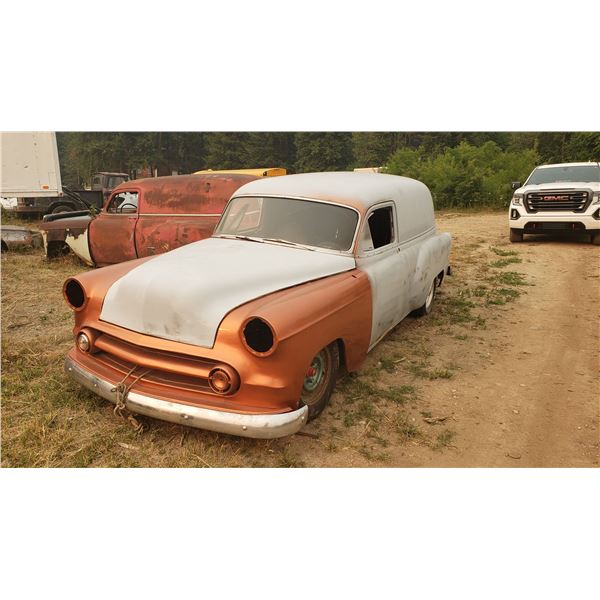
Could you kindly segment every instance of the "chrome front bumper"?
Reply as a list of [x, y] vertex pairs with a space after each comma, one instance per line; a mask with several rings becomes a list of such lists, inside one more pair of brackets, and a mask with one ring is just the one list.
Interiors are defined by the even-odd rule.
[[[244, 437], [267, 439], [284, 437], [296, 433], [305, 424], [308, 414], [308, 407], [304, 406], [298, 410], [286, 413], [253, 415], [215, 410], [176, 403], [140, 394], [132, 390], [128, 393], [125, 405], [131, 412], [174, 423]], [[78, 383], [107, 400], [116, 403], [116, 394], [113, 390], [115, 385], [101, 379], [84, 369], [67, 355], [64, 363], [65, 371]]]

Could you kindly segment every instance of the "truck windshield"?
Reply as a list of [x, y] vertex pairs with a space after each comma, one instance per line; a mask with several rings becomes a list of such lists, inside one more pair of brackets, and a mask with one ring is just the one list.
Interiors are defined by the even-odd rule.
[[594, 165], [584, 166], [568, 166], [541, 168], [535, 169], [526, 183], [528, 185], [561, 182], [600, 182], [600, 166]]
[[227, 207], [215, 232], [214, 236], [235, 236], [260, 241], [285, 243], [344, 251], [351, 249], [358, 221], [358, 214], [355, 210], [341, 206], [314, 201], [275, 197], [239, 197], [233, 199]]

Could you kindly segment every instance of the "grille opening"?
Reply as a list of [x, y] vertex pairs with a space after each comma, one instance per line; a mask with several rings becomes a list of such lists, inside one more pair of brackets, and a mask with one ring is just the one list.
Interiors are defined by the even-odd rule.
[[585, 191], [553, 191], [549, 190], [544, 192], [533, 192], [526, 194], [524, 204], [528, 213], [535, 213], [539, 211], [565, 211], [578, 213], [586, 210], [591, 200], [591, 196]]
[[585, 230], [585, 226], [583, 223], [575, 222], [531, 222], [526, 224], [524, 230], [527, 232], [540, 232], [549, 231], [572, 230], [581, 231]]
[[273, 347], [274, 341], [273, 333], [269, 325], [261, 319], [257, 318], [252, 318], [246, 325], [243, 332], [246, 343], [250, 348], [256, 352], [263, 353], [268, 352]]
[[72, 279], [66, 283], [65, 288], [65, 296], [68, 302], [73, 309], [78, 309], [84, 306], [85, 300], [85, 293], [82, 286], [76, 280]]

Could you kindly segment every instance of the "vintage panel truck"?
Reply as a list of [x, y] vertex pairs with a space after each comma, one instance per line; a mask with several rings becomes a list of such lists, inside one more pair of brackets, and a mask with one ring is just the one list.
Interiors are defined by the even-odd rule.
[[449, 272], [450, 235], [436, 231], [431, 193], [423, 183], [407, 178], [384, 174], [347, 172], [292, 175], [251, 181], [234, 192], [212, 237], [158, 256], [139, 259], [69, 278], [64, 285], [64, 297], [75, 314], [74, 344], [65, 361], [66, 372], [81, 384], [124, 410], [186, 425], [247, 437], [270, 438], [291, 435], [323, 411], [333, 390], [340, 365], [351, 371], [359, 370], [369, 351], [409, 313], [424, 315], [430, 312], [437, 288]]

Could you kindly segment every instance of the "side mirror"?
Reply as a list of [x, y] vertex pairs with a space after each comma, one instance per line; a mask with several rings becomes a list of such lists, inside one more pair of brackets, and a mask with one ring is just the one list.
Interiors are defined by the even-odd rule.
[[511, 189], [514, 190], [515, 190], [521, 187], [521, 182], [517, 181], [515, 181], [511, 183]]

